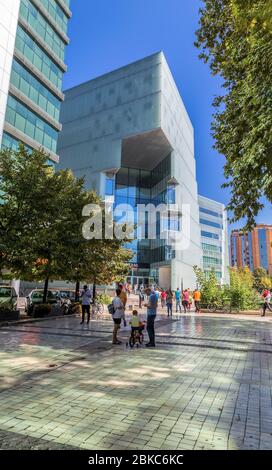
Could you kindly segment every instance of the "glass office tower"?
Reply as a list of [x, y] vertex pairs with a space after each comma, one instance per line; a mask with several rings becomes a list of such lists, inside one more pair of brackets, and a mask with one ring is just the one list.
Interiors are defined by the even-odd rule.
[[42, 147], [48, 154], [51, 161], [57, 163], [59, 159], [57, 153], [57, 144], [58, 134], [62, 128], [59, 121], [60, 113], [60, 106], [64, 98], [62, 91], [62, 78], [67, 69], [64, 61], [65, 53], [65, 48], [69, 41], [67, 34], [68, 22], [71, 15], [69, 7], [70, 0], [0, 0], [0, 61], [1, 96], [0, 107], [0, 142], [2, 146], [16, 149], [20, 141], [24, 143], [28, 149], [38, 149]]

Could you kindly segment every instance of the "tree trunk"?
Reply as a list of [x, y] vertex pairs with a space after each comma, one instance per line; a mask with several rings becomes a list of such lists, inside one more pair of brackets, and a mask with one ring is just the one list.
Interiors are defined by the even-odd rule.
[[93, 300], [95, 300], [96, 296], [96, 285], [97, 284], [93, 283]]
[[79, 302], [80, 288], [80, 281], [78, 281], [76, 282], [75, 295], [75, 302]]
[[49, 281], [49, 277], [47, 277], [45, 281], [44, 287], [43, 298], [43, 303], [45, 304], [47, 300], [48, 288]]

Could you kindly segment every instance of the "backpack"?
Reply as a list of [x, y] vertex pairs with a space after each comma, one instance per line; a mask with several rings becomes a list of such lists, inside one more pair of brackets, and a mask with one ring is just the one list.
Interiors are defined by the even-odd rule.
[[107, 306], [109, 314], [113, 315], [115, 313], [115, 309], [113, 303], [112, 303]]

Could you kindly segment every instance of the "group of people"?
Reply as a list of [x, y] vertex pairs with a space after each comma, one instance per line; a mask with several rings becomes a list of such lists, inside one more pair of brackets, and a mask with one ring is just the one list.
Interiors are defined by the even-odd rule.
[[[168, 316], [172, 316], [173, 312], [173, 303], [175, 302], [176, 309], [176, 313], [181, 312], [183, 307], [185, 313], [190, 312], [194, 301], [195, 310], [198, 314], [200, 311], [201, 292], [196, 288], [193, 292], [189, 289], [180, 290], [178, 287], [176, 291], [160, 289], [158, 287], [154, 289], [158, 299], [158, 302], [160, 298], [162, 309], [166, 308]], [[142, 308], [142, 303], [145, 298], [145, 290], [140, 288], [139, 297], [139, 307]]]
[[[113, 308], [112, 318], [114, 323], [113, 330], [112, 345], [118, 345], [122, 343], [117, 336], [123, 319], [124, 326], [126, 326], [125, 310], [127, 301], [127, 294], [125, 288], [122, 286], [120, 284], [116, 290], [116, 295], [112, 302]], [[146, 305], [147, 309], [147, 332], [149, 337], [149, 341], [146, 345], [146, 347], [155, 347], [155, 337], [154, 324], [157, 312], [158, 300], [156, 293], [154, 288], [144, 290], [147, 297], [147, 301]], [[143, 328], [142, 322], [140, 321], [137, 310], [133, 310], [132, 314], [131, 327], [132, 329]]]
[[[176, 312], [181, 312], [181, 304], [185, 313], [190, 310], [194, 300], [196, 312], [200, 312], [199, 304], [201, 296], [200, 291], [196, 289], [192, 292], [188, 289], [182, 291], [178, 288], [174, 293], [171, 289], [167, 290], [160, 289], [155, 286], [145, 289], [142, 285], [139, 291], [139, 308], [142, 308], [143, 301], [147, 309], [147, 325], [146, 325], [149, 341], [145, 347], [155, 347], [155, 335], [154, 324], [157, 312], [158, 304], [160, 298], [162, 308], [167, 307], [168, 316], [172, 316], [173, 310], [173, 305], [174, 299], [176, 304]], [[125, 327], [127, 324], [125, 313], [128, 297], [131, 292], [127, 285], [119, 284], [116, 290], [116, 295], [112, 301], [113, 311], [112, 316], [113, 322], [112, 345], [119, 345], [121, 342], [118, 337], [118, 332], [123, 321]], [[82, 317], [81, 324], [85, 323], [85, 312], [87, 315], [87, 325], [90, 321], [90, 308], [92, 297], [92, 293], [86, 284], [80, 294], [82, 305]], [[132, 315], [131, 326], [133, 329], [142, 327], [137, 310], [133, 310]]]

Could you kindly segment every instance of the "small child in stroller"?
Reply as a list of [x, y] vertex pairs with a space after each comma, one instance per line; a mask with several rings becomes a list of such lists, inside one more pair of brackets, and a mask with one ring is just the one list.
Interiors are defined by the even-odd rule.
[[132, 318], [130, 322], [131, 326], [131, 335], [129, 339], [129, 344], [132, 349], [136, 343], [136, 347], [139, 347], [139, 344], [142, 344], [144, 340], [143, 330], [144, 330], [145, 325], [144, 323], [140, 321], [137, 310], [133, 310], [132, 314]]

